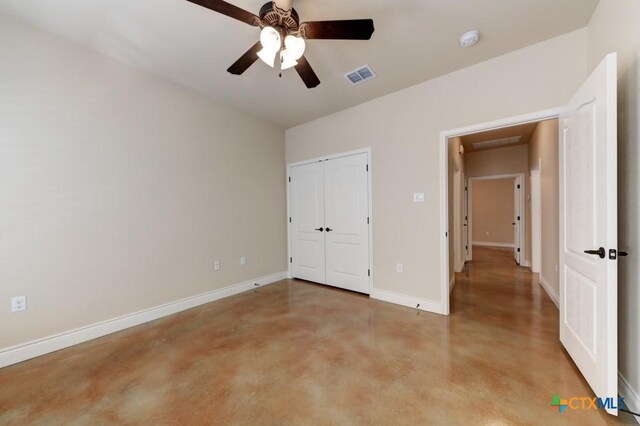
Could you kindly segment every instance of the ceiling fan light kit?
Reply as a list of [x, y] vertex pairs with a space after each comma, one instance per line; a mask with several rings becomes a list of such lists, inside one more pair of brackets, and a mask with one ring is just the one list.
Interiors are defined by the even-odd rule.
[[280, 67], [282, 71], [294, 67], [308, 89], [319, 85], [320, 81], [304, 55], [306, 48], [305, 40], [316, 39], [351, 40], [369, 40], [374, 32], [373, 20], [369, 19], [330, 21], [300, 22], [298, 14], [293, 7], [293, 0], [276, 0], [266, 3], [261, 9], [258, 16], [222, 0], [186, 0], [190, 2], [262, 29], [260, 33], [260, 40], [233, 64], [227, 71], [235, 75], [241, 75], [259, 59], [274, 69], [276, 59], [279, 53]]

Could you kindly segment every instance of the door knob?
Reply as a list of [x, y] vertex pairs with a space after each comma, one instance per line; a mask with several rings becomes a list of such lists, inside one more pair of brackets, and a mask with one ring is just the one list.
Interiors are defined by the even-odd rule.
[[325, 228], [321, 227], [314, 230], [322, 232], [325, 230], [323, 229]]
[[326, 230], [326, 232], [330, 232], [334, 230], [332, 229], [327, 227]]
[[585, 250], [584, 253], [593, 255], [597, 255], [602, 259], [604, 259], [606, 255], [606, 252], [604, 248], [602, 247], [601, 247], [597, 250]]

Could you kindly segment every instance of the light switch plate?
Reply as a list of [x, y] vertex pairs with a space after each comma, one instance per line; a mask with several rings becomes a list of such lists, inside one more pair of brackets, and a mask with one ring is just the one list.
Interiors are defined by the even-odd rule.
[[423, 193], [414, 193], [413, 195], [413, 199], [414, 203], [424, 203], [425, 201], [425, 194]]

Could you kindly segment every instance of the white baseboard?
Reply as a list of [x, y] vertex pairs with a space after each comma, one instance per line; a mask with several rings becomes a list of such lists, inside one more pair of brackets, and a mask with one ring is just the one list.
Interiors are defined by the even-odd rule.
[[371, 298], [391, 303], [418, 309], [425, 311], [444, 315], [444, 311], [439, 301], [420, 299], [410, 296], [385, 290], [373, 289], [370, 295]]
[[539, 282], [540, 284], [549, 296], [555, 305], [559, 308], [559, 297], [553, 290], [550, 285], [544, 278], [540, 273]]
[[453, 274], [450, 279], [449, 285], [449, 289], [450, 293], [452, 291], [454, 287], [456, 282], [455, 281], [455, 274]]
[[497, 242], [479, 241], [474, 241], [473, 240], [472, 245], [481, 246], [493, 247], [506, 248], [514, 248], [514, 244], [512, 243], [501, 243]]
[[165, 304], [130, 314], [107, 320], [83, 327], [19, 345], [0, 350], [0, 368], [56, 351], [84, 342], [151, 321], [221, 299], [254, 289], [257, 285], [262, 286], [286, 279], [288, 272], [281, 272], [209, 292]]
[[[625, 378], [621, 373], [618, 373], [619, 379], [619, 393], [624, 399], [625, 404], [628, 410], [636, 413], [640, 413], [640, 397], [638, 393], [633, 389]], [[635, 420], [640, 424], [640, 417], [634, 416]]]

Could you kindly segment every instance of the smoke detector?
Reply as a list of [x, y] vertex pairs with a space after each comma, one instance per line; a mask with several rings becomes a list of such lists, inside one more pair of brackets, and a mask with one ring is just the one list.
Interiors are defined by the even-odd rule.
[[480, 35], [479, 31], [475, 30], [466, 33], [461, 36], [460, 41], [461, 46], [466, 48], [475, 45], [479, 40]]

